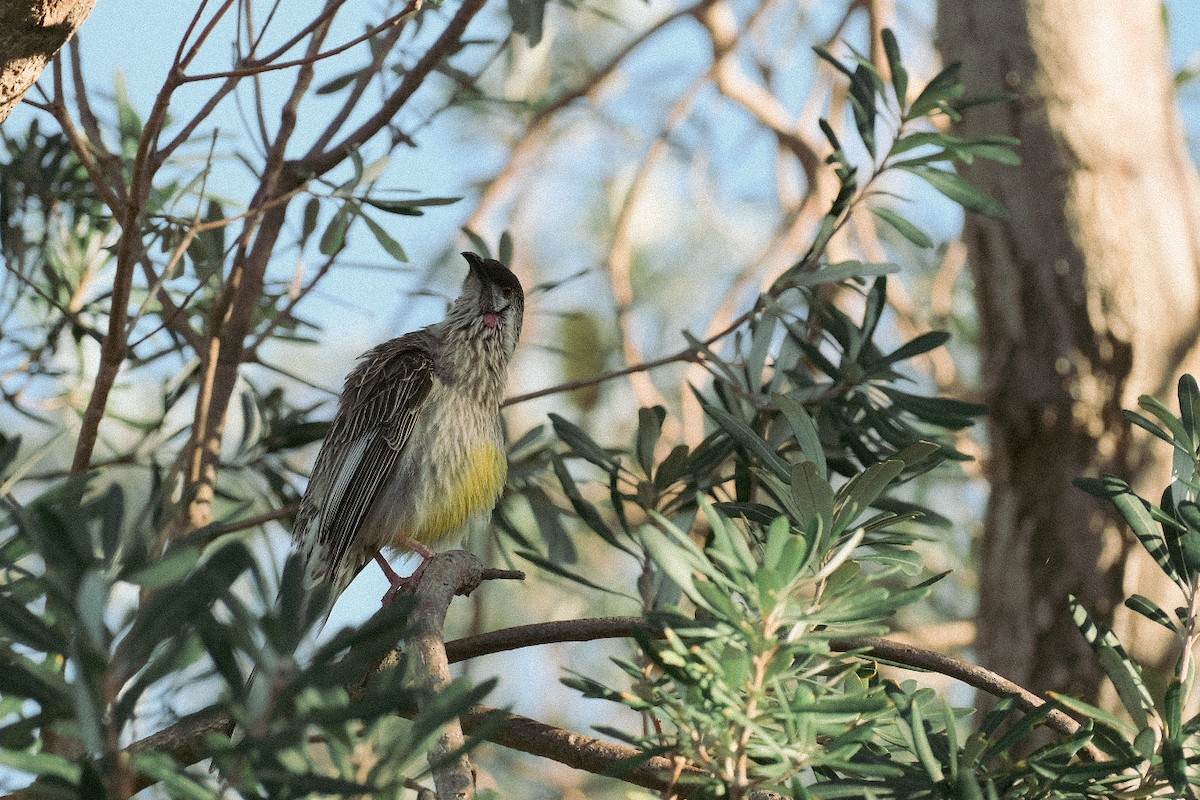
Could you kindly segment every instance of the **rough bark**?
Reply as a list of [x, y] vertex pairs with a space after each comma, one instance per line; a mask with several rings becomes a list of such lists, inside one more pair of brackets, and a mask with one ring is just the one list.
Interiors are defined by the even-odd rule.
[[35, 2], [12, 2], [0, 3], [0, 124], [4, 121], [36, 81], [46, 66], [82, 24], [94, 6], [96, 0], [35, 0]]
[[[980, 316], [984, 388], [989, 406], [991, 492], [982, 544], [978, 651], [985, 665], [1037, 691], [1055, 690], [1101, 698], [1101, 671], [1066, 612], [1067, 594], [1077, 595], [1099, 620], [1117, 620], [1119, 632], [1142, 650], [1163, 644], [1117, 611], [1128, 592], [1158, 593], [1146, 587], [1156, 574], [1102, 503], [1071, 487], [1072, 478], [1108, 472], [1126, 476], [1156, 500], [1168, 475], [1169, 451], [1130, 434], [1119, 410], [1133, 407], [1140, 393], [1170, 400], [1177, 375], [1200, 367], [1195, 350], [1200, 292], [1200, 181], [1187, 152], [1177, 112], [1159, 3], [1146, 0], [1102, 4], [1078, 0], [939, 0], [939, 43], [945, 62], [962, 61], [962, 76], [971, 94], [1012, 91], [1017, 99], [974, 111], [962, 128], [962, 133], [1007, 133], [1021, 138], [1021, 168], [979, 163], [966, 171], [967, 178], [1005, 203], [1012, 217], [1003, 223], [970, 216], [965, 229]], [[1178, 605], [1178, 596], [1162, 595], [1167, 608]]]

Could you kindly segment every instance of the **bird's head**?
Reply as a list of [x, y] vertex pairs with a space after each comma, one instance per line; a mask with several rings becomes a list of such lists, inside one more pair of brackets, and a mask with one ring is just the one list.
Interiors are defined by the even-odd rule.
[[524, 303], [524, 294], [520, 283], [514, 273], [498, 260], [482, 257], [472, 252], [463, 252], [463, 256], [469, 264], [469, 272], [464, 282], [461, 295], [456, 301], [452, 315], [465, 324], [477, 335], [501, 338], [509, 352], [515, 347], [522, 323]]

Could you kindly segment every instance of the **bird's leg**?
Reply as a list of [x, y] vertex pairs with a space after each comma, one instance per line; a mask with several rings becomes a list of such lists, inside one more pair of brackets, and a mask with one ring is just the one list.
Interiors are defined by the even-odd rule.
[[379, 565], [390, 585], [381, 600], [381, 604], [386, 606], [394, 599], [403, 588], [409, 585], [415, 586], [419, 581], [429, 560], [435, 553], [407, 536], [400, 535], [397, 546], [416, 552], [423, 559], [416, 569], [410, 576], [402, 577], [397, 574], [380, 550], [375, 550], [374, 559]]

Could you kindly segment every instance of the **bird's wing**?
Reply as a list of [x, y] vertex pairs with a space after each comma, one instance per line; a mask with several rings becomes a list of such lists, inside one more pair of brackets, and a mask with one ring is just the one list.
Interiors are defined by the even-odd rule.
[[310, 575], [335, 582], [335, 595], [347, 586], [363, 563], [346, 563], [345, 558], [376, 496], [391, 478], [397, 462], [412, 433], [416, 416], [433, 383], [433, 367], [428, 348], [408, 336], [381, 345], [366, 355], [362, 363], [348, 377], [339, 408], [316, 463], [296, 521], [295, 537], [307, 552]]

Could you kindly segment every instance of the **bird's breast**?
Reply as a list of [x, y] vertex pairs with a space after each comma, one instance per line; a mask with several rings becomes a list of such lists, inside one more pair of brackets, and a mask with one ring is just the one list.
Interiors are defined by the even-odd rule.
[[507, 466], [497, 404], [482, 402], [436, 380], [420, 415], [394, 480], [381, 497], [376, 511], [385, 517], [389, 536], [404, 535], [426, 545], [434, 545], [466, 534], [470, 522], [487, 517], [501, 493], [507, 476]]

